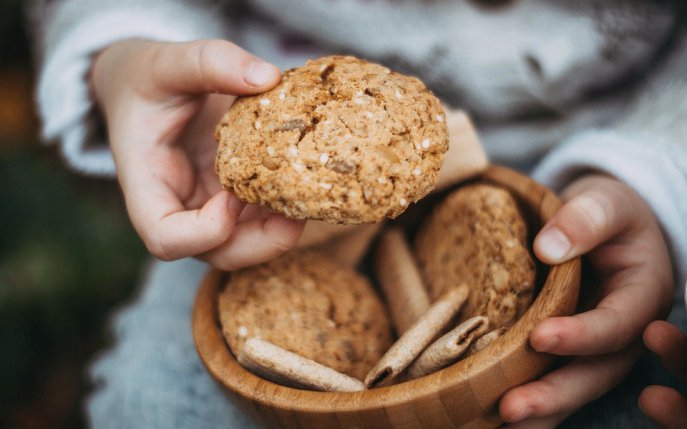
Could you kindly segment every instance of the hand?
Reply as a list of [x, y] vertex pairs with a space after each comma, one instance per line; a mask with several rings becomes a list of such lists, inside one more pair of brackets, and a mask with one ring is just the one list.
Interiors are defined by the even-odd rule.
[[596, 298], [589, 310], [569, 317], [554, 317], [543, 321], [534, 328], [530, 336], [530, 344], [535, 350], [562, 356], [575, 356], [565, 365], [535, 381], [511, 389], [500, 400], [500, 415], [509, 428], [553, 428], [576, 409], [604, 394], [624, 378], [642, 353], [640, 337], [648, 322], [665, 316], [670, 309], [672, 278], [669, 254], [660, 229], [650, 208], [631, 188], [608, 176], [590, 175], [577, 180], [562, 193], [564, 205], [540, 231], [534, 242], [534, 250], [538, 258], [549, 264], [556, 264], [586, 253], [588, 261], [597, 274], [598, 284], [586, 284]]
[[[683, 384], [687, 385], [687, 337], [675, 326], [663, 321], [654, 321], [645, 329], [643, 337], [646, 346], [660, 358], [665, 368], [678, 378]], [[687, 427], [687, 399], [671, 388], [660, 386], [650, 386], [644, 389], [639, 399], [639, 404], [642, 411], [658, 425], [663, 428], [670, 429], [678, 429]]]
[[228, 270], [265, 261], [275, 257], [294, 245], [303, 228], [302, 223], [271, 214], [254, 206], [246, 208], [234, 195], [221, 189], [214, 167], [216, 144], [213, 137], [215, 124], [237, 96], [262, 92], [275, 86], [281, 77], [277, 68], [256, 58], [231, 43], [224, 41], [200, 41], [188, 43], [165, 43], [137, 40], [129, 40], [113, 44], [96, 57], [91, 75], [93, 91], [106, 120], [112, 152], [131, 221], [151, 253], [164, 261], [190, 256], [197, 256], [222, 269]]

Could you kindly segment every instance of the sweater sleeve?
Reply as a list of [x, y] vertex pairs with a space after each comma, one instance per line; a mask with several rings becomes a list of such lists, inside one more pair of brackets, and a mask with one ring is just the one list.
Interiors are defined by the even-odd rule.
[[39, 113], [42, 123], [42, 137], [46, 142], [59, 144], [63, 156], [68, 164], [77, 171], [90, 175], [111, 176], [115, 173], [114, 163], [104, 138], [98, 135], [94, 106], [87, 80], [93, 54], [116, 41], [131, 38], [144, 38], [153, 40], [184, 41], [225, 36], [221, 20], [222, 14], [208, 2], [173, 0], [168, 1], [154, 0], [45, 0], [34, 3], [32, 13], [32, 22], [39, 67], [36, 95]]
[[655, 74], [624, 114], [606, 128], [590, 130], [573, 135], [548, 155], [533, 173], [535, 178], [558, 190], [587, 170], [601, 170], [618, 178], [632, 187], [650, 204], [664, 231], [671, 250], [677, 280], [683, 285], [687, 274], [687, 35], [683, 34], [677, 42], [669, 59]]

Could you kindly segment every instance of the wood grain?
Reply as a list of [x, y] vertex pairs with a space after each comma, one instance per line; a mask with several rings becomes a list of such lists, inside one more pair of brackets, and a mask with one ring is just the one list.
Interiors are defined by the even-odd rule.
[[[580, 278], [580, 258], [548, 268], [540, 292], [529, 309], [506, 334], [481, 351], [445, 369], [421, 378], [394, 385], [361, 392], [344, 393], [307, 391], [281, 386], [259, 378], [240, 366], [225, 344], [217, 319], [217, 294], [224, 274], [212, 269], [201, 284], [193, 315], [193, 334], [199, 355], [212, 376], [251, 413], [257, 413], [262, 422], [270, 427], [289, 429], [328, 428], [334, 429], [369, 428], [416, 429], [451, 428], [490, 429], [501, 425], [496, 410], [499, 397], [508, 389], [539, 377], [548, 369], [552, 359], [549, 355], [537, 353], [528, 345], [528, 335], [538, 322], [548, 317], [573, 314], [577, 301]], [[491, 166], [480, 176], [484, 180], [508, 188], [535, 216], [535, 225], [542, 225], [560, 206], [560, 201], [549, 191], [533, 180], [515, 171], [503, 167]]]

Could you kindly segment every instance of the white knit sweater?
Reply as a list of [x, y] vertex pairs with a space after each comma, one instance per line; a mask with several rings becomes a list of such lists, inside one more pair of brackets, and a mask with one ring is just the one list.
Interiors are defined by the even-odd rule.
[[331, 52], [352, 53], [419, 76], [446, 102], [465, 108], [476, 116], [482, 137], [493, 162], [532, 167], [536, 178], [557, 190], [587, 169], [603, 170], [627, 182], [650, 203], [666, 232], [681, 285], [687, 272], [687, 78], [687, 42], [670, 11], [647, 2], [610, 1], [561, 3], [542, 0], [523, 0], [493, 7], [479, 6], [479, 2], [432, 0], [254, 0], [249, 4], [183, 0], [47, 0], [36, 2], [33, 14], [41, 63], [37, 94], [45, 140], [60, 144], [66, 160], [75, 169], [88, 174], [114, 175], [114, 164], [104, 139], [94, 133], [93, 104], [85, 78], [92, 54], [116, 40], [134, 37], [173, 41], [225, 37], [284, 68], [302, 64], [307, 58]]

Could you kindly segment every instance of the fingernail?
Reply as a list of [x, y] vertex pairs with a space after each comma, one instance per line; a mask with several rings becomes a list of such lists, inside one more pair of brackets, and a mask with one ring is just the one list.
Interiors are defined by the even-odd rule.
[[260, 60], [255, 59], [248, 67], [245, 78], [247, 83], [253, 86], [262, 86], [272, 81], [277, 73], [275, 66]]
[[563, 232], [557, 227], [553, 226], [545, 230], [537, 239], [539, 252], [541, 253], [549, 259], [553, 261], [563, 261], [565, 257], [571, 250], [571, 242]]

